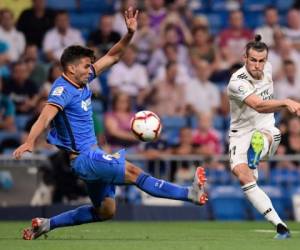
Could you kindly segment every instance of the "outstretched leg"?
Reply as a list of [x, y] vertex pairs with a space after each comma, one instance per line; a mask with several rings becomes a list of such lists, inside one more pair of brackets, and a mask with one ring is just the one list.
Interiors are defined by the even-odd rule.
[[185, 187], [174, 184], [164, 180], [158, 179], [145, 173], [139, 168], [132, 164], [133, 163], [126, 162], [125, 167], [125, 183], [133, 183], [142, 190], [147, 193], [153, 196], [163, 198], [193, 202], [199, 205], [205, 204], [207, 200], [207, 196], [204, 191], [204, 187], [206, 180], [204, 168], [198, 167], [196, 171], [193, 185], [190, 187]]
[[87, 189], [93, 205], [85, 205], [77, 208], [73, 210], [70, 210], [52, 217], [48, 219], [46, 218], [34, 218], [31, 223], [31, 227], [27, 228], [23, 231], [23, 239], [27, 240], [31, 240], [35, 239], [48, 232], [56, 228], [70, 226], [78, 225], [88, 223], [109, 220], [114, 216], [116, 208], [114, 197], [115, 193], [115, 187], [112, 185], [104, 184], [100, 182], [89, 182], [91, 183], [86, 183]]

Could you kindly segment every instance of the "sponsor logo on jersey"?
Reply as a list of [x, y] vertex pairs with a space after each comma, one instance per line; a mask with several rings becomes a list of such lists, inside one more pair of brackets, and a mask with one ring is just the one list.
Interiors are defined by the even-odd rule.
[[244, 86], [239, 86], [238, 89], [239, 93], [244, 94], [246, 93], [246, 90]]
[[64, 90], [64, 87], [60, 86], [58, 87], [56, 87], [52, 93], [51, 95], [54, 96], [61, 96]]
[[85, 100], [82, 100], [81, 103], [81, 107], [84, 111], [88, 111], [88, 109], [91, 104], [91, 99], [89, 98]]

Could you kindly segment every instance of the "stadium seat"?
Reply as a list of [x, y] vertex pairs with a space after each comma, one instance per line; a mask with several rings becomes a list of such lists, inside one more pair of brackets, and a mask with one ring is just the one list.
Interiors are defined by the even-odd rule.
[[295, 169], [293, 170], [282, 168], [277, 168], [272, 170], [270, 176], [271, 184], [277, 186], [279, 186], [283, 188], [290, 188], [295, 186], [300, 185], [300, 174], [299, 170]]
[[169, 145], [173, 145], [177, 144], [179, 139], [179, 135], [180, 129], [186, 126], [187, 126], [187, 121], [185, 117], [175, 116], [162, 116], [161, 119], [163, 125], [162, 138], [167, 141], [167, 142]]
[[15, 117], [15, 121], [17, 128], [19, 131], [23, 131], [24, 130], [27, 123], [31, 117], [28, 115], [16, 115]]
[[46, 6], [55, 10], [60, 10], [73, 11], [77, 9], [78, 8], [77, 4], [77, 0], [63, 0], [59, 1], [55, 0], [47, 0], [46, 2]]
[[291, 8], [294, 2], [294, 0], [276, 0], [275, 6], [276, 6], [278, 10], [282, 12], [287, 11]]
[[217, 12], [213, 12], [206, 14], [207, 18], [209, 22], [209, 24], [212, 35], [218, 34], [220, 30], [227, 27], [228, 23], [228, 12], [224, 11], [219, 11]]
[[[286, 210], [286, 205], [284, 201], [284, 195], [281, 188], [274, 186], [269, 185], [265, 186], [260, 186], [261, 189], [268, 195], [272, 202], [274, 208], [277, 212], [279, 216], [283, 219], [287, 219], [288, 217], [285, 210]], [[250, 209], [252, 216], [252, 218], [256, 220], [260, 220], [264, 219], [263, 215], [261, 215], [249, 202]]]
[[261, 11], [265, 9], [268, 5], [272, 5], [273, 3], [273, 1], [271, 0], [244, 0], [243, 2], [243, 6], [242, 6], [244, 10], [249, 11]]
[[241, 220], [248, 219], [248, 215], [247, 213], [245, 199], [240, 187], [236, 186], [231, 186], [225, 185], [227, 186], [220, 186], [212, 187], [209, 193], [209, 200], [211, 205], [213, 218], [217, 220]]
[[231, 175], [231, 173], [227, 170], [215, 169], [211, 169], [207, 168], [206, 171], [207, 178], [209, 183], [212, 185], [223, 185], [230, 184], [232, 180]]
[[114, 1], [110, 0], [100, 0], [102, 1], [96, 0], [80, 0], [79, 5], [80, 3], [80, 7], [79, 7], [81, 11], [86, 12], [92, 11], [97, 12], [95, 11], [102, 13], [113, 13], [114, 11]]
[[244, 14], [244, 19], [245, 25], [247, 28], [254, 29], [263, 25], [264, 23], [264, 15], [262, 11], [245, 11]]

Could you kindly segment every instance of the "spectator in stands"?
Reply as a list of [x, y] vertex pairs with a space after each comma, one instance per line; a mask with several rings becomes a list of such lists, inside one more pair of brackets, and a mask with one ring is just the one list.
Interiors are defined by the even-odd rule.
[[[281, 79], [283, 76], [283, 61], [286, 60], [291, 60], [297, 63], [300, 59], [300, 55], [295, 48], [293, 48], [291, 41], [286, 37], [285, 36], [281, 30], [277, 29], [274, 32], [274, 46], [270, 51], [268, 57], [268, 59], [272, 65], [272, 71], [273, 79], [276, 80]], [[297, 74], [300, 74], [300, 66], [297, 65]]]
[[10, 98], [2, 93], [2, 80], [0, 77], [0, 132], [6, 131], [7, 132], [12, 132], [16, 131], [15, 120], [14, 121], [15, 111], [15, 107], [13, 103]]
[[184, 86], [186, 83], [176, 83], [177, 69], [178, 66], [176, 62], [169, 62], [165, 67], [166, 69], [166, 73], [164, 78], [160, 80], [155, 81], [153, 84], [153, 90], [149, 93], [150, 105], [149, 109], [152, 110], [160, 116], [183, 116], [185, 112], [184, 91]]
[[48, 68], [40, 59], [39, 61], [39, 56], [38, 47], [34, 44], [27, 44], [25, 48], [24, 54], [22, 55], [21, 60], [23, 60], [27, 65], [28, 70], [30, 75], [28, 79], [36, 83], [38, 89], [40, 89], [43, 84], [47, 80]]
[[291, 60], [288, 59], [283, 61], [283, 67], [284, 77], [280, 80], [276, 82], [276, 87], [274, 88], [275, 92], [275, 95], [277, 99], [283, 99], [290, 98], [296, 100], [300, 100], [300, 84], [299, 79], [297, 76], [297, 69], [295, 63]]
[[0, 36], [2, 40], [6, 42], [9, 46], [8, 55], [11, 62], [17, 61], [23, 52], [25, 48], [25, 38], [23, 33], [19, 31], [16, 30], [14, 22], [14, 18], [13, 13], [10, 9], [4, 9], [0, 11]]
[[153, 30], [153, 31], [158, 32], [160, 31], [160, 26], [167, 16], [167, 11], [165, 7], [165, 1], [163, 0], [149, 0], [146, 7], [149, 15], [150, 21], [150, 25]]
[[166, 27], [174, 27], [178, 35], [178, 42], [182, 44], [189, 45], [191, 45], [193, 40], [193, 38], [191, 32], [187, 26], [181, 18], [177, 12], [170, 12], [166, 17], [162, 23], [160, 25], [160, 30], [161, 34], [160, 37], [163, 37], [166, 30]]
[[146, 67], [136, 62], [136, 56], [137, 54], [135, 45], [130, 45], [125, 51], [121, 61], [117, 64], [112, 67], [110, 74], [108, 78], [108, 83], [111, 89], [112, 96], [113, 95], [119, 92], [123, 92], [130, 96], [134, 102], [133, 104], [138, 106], [142, 106], [145, 98], [148, 92], [149, 84], [148, 76], [146, 71]]
[[35, 83], [29, 80], [29, 72], [26, 63], [21, 61], [17, 61], [19, 62], [14, 63], [12, 67], [12, 74], [10, 78], [3, 80], [3, 92], [11, 98], [15, 105], [17, 114], [28, 114], [32, 111], [36, 104], [38, 99], [38, 90]]
[[212, 38], [209, 33], [208, 27], [204, 26], [196, 26], [192, 31], [192, 32], [194, 39], [193, 45], [191, 47], [190, 52], [190, 56], [192, 60], [196, 57], [196, 61], [198, 59], [206, 60], [210, 65], [212, 72], [218, 71], [220, 66], [220, 57], [219, 53], [214, 45]]
[[163, 66], [169, 61], [177, 61], [178, 64], [188, 65], [189, 60], [188, 59], [188, 52], [186, 46], [180, 43], [180, 39], [176, 27], [172, 24], [168, 24], [165, 28], [163, 35], [161, 38], [161, 48], [155, 51], [152, 55], [148, 65], [148, 71], [151, 77], [156, 78], [158, 73], [158, 69]]
[[204, 112], [212, 113], [214, 114], [220, 105], [220, 92], [216, 86], [209, 80], [211, 73], [211, 69], [209, 63], [203, 60], [199, 60], [195, 65], [196, 77], [190, 80], [188, 84], [185, 85], [185, 101], [189, 108], [193, 113]]
[[244, 18], [243, 13], [239, 10], [230, 11], [229, 22], [230, 27], [222, 31], [219, 36], [219, 45], [221, 49], [221, 55], [223, 60], [227, 63], [228, 67], [234, 63], [241, 62], [245, 46], [249, 40], [253, 37], [252, 31], [249, 30], [244, 27]]
[[[193, 133], [191, 128], [187, 127], [184, 127], [180, 129], [179, 138], [179, 143], [173, 147], [172, 146], [171, 152], [172, 154], [182, 156], [192, 155], [197, 153], [197, 147], [193, 142]], [[172, 181], [174, 179], [176, 183], [184, 185], [188, 185], [192, 182], [195, 171], [194, 167], [191, 166], [192, 164], [186, 161], [176, 161], [178, 162], [173, 161], [172, 164], [171, 173], [171, 177]]]
[[261, 35], [263, 40], [269, 47], [269, 48], [274, 46], [274, 29], [280, 29], [278, 14], [278, 10], [274, 6], [270, 6], [266, 8], [264, 12], [264, 18], [265, 24], [262, 26], [257, 28], [254, 33], [256, 34], [260, 34]]
[[120, 40], [120, 34], [112, 29], [113, 21], [113, 16], [105, 14], [101, 16], [99, 20], [98, 29], [91, 32], [88, 39], [87, 45], [92, 48], [95, 48], [97, 56], [101, 56], [107, 53], [107, 52], [112, 46], [114, 44]]
[[8, 77], [10, 73], [8, 68], [9, 60], [8, 50], [9, 47], [7, 43], [1, 40], [1, 36], [0, 39], [0, 77]]
[[138, 5], [138, 1], [136, 0], [122, 0], [121, 3], [120, 10], [115, 13], [113, 23], [113, 30], [120, 34], [122, 36], [126, 34], [127, 32], [127, 28], [123, 21], [124, 19], [123, 14], [130, 6], [134, 9], [137, 9]]
[[121, 148], [126, 147], [130, 151], [137, 152], [137, 148], [138, 142], [131, 131], [130, 122], [134, 114], [132, 110], [130, 97], [126, 94], [121, 92], [114, 95], [112, 102], [112, 108], [111, 112], [106, 113], [104, 118], [105, 130], [107, 141], [113, 152]]
[[52, 64], [48, 72], [47, 80], [45, 81], [40, 90], [40, 95], [44, 97], [48, 97], [49, 94], [51, 89], [52, 84], [57, 78], [61, 76], [63, 72], [62, 73], [62, 68], [60, 63], [58, 62], [56, 62]]
[[197, 148], [197, 153], [201, 155], [207, 156], [211, 156], [218, 155], [222, 153], [222, 148], [221, 139], [219, 134], [214, 128], [213, 130], [212, 123], [213, 116], [211, 113], [205, 112], [207, 113], [202, 113], [198, 115], [198, 126], [197, 130], [194, 131], [193, 138], [193, 144], [198, 147]]
[[56, 14], [55, 19], [55, 27], [48, 31], [45, 36], [43, 43], [43, 51], [47, 60], [51, 62], [58, 61], [64, 49], [68, 46], [75, 44], [79, 45], [83, 45], [84, 43], [81, 32], [79, 30], [75, 29], [70, 26], [69, 17], [68, 13], [65, 11], [61, 11]]
[[32, 8], [27, 9], [23, 11], [17, 23], [17, 29], [23, 32], [25, 35], [27, 43], [32, 43], [38, 46], [39, 50], [41, 48], [43, 39], [46, 32], [53, 27], [54, 23], [53, 24], [54, 18], [54, 12], [51, 10], [45, 7], [45, 0], [32, 0]]
[[285, 153], [288, 154], [299, 154], [300, 152], [300, 121], [299, 117], [292, 117], [288, 122], [288, 127], [287, 133], [282, 136], [282, 140], [281, 143], [285, 148]]
[[137, 50], [137, 61], [141, 64], [146, 65], [150, 59], [151, 55], [153, 52], [158, 43], [157, 38], [154, 31], [151, 29], [149, 19], [148, 13], [144, 11], [139, 12], [138, 23], [138, 28], [133, 39], [133, 44], [136, 46]]
[[300, 51], [300, 11], [297, 9], [291, 9], [288, 11], [287, 18], [287, 27], [283, 29], [285, 36], [291, 40], [293, 47], [299, 51]]

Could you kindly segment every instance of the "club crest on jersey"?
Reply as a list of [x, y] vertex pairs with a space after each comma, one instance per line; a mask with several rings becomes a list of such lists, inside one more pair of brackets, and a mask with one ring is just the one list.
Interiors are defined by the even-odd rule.
[[91, 99], [89, 98], [84, 101], [83, 99], [81, 102], [81, 107], [84, 111], [88, 111], [88, 109], [91, 104]]
[[240, 86], [239, 85], [238, 90], [241, 94], [245, 94], [246, 92], [246, 90], [244, 86]]
[[64, 87], [60, 86], [58, 87], [56, 87], [52, 93], [51, 95], [54, 96], [61, 96], [64, 90]]

